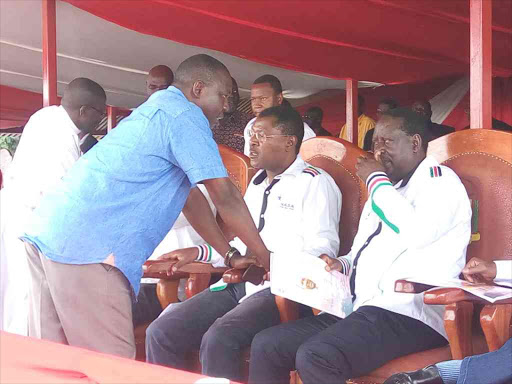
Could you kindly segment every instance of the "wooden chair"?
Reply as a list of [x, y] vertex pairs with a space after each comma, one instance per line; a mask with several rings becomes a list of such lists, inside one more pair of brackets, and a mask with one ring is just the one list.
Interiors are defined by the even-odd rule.
[[[357, 177], [355, 167], [358, 157], [368, 154], [356, 146], [341, 139], [329, 137], [319, 137], [306, 140], [301, 147], [300, 154], [305, 161], [326, 171], [332, 176], [342, 193], [342, 206], [339, 231], [340, 237], [340, 255], [348, 253], [358, 228], [359, 220], [362, 210], [367, 199], [367, 192], [365, 184]], [[286, 322], [298, 319], [299, 315], [299, 306], [295, 303], [276, 295], [276, 303], [279, 309], [281, 321]], [[241, 282], [243, 271], [232, 269], [223, 274], [224, 282], [235, 283]], [[249, 366], [250, 349], [243, 350], [242, 369], [243, 374], [247, 379]]]
[[[435, 157], [439, 162], [451, 168], [459, 175], [471, 199], [479, 202], [478, 225], [479, 241], [474, 241], [468, 246], [467, 259], [478, 257], [485, 260], [504, 259], [512, 259], [512, 134], [493, 130], [478, 129], [461, 131], [437, 139], [429, 143], [428, 154]], [[487, 341], [487, 345], [479, 334], [479, 329], [471, 325], [474, 305], [479, 302], [474, 297], [452, 290], [441, 289], [426, 293], [424, 299], [427, 304], [446, 304], [445, 326], [449, 339], [449, 346], [402, 357], [386, 364], [364, 377], [352, 379], [349, 383], [381, 383], [388, 377], [397, 372], [416, 370], [440, 361], [463, 358], [470, 355], [497, 349], [510, 335], [510, 314], [512, 310], [510, 304], [486, 305], [481, 313], [481, 322]], [[407, 286], [398, 282], [394, 290], [418, 292], [427, 287]]]
[[[219, 279], [228, 268], [213, 268], [210, 264], [197, 263], [193, 263], [186, 266], [176, 273], [167, 276], [166, 270], [170, 267], [171, 263], [158, 261], [147, 261], [143, 267], [144, 273], [143, 277], [154, 278], [160, 279], [157, 285], [157, 296], [163, 310], [170, 304], [178, 301], [178, 286], [181, 279], [186, 278], [186, 294], [188, 298], [193, 296], [205, 289], [209, 286], [211, 278], [217, 276]], [[224, 145], [219, 145], [219, 150], [230, 179], [240, 191], [243, 196], [255, 171], [250, 165], [250, 160], [244, 155]], [[145, 361], [145, 332], [150, 323], [146, 323], [134, 328], [136, 347], [136, 360]], [[233, 232], [222, 220], [217, 214], [217, 220], [223, 232], [228, 239], [233, 239]]]

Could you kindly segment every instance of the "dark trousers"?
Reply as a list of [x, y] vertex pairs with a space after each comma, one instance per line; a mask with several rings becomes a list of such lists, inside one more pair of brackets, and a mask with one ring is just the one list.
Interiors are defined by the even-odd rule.
[[162, 312], [162, 307], [158, 299], [156, 292], [156, 284], [148, 283], [142, 283], [137, 297], [137, 301], [132, 303], [133, 323], [134, 327], [154, 321]]
[[237, 381], [241, 380], [241, 352], [244, 348], [249, 347], [254, 336], [260, 331], [278, 324], [280, 319], [274, 296], [269, 289], [256, 293], [239, 304], [239, 300], [245, 296], [245, 283], [231, 284], [223, 291], [212, 292], [208, 289], [181, 303], [171, 304], [149, 327], [146, 332], [146, 347], [147, 361], [180, 369], [191, 369], [187, 364], [187, 358], [193, 350], [200, 349], [200, 358], [203, 374], [215, 377], [222, 377]]
[[464, 358], [462, 361], [460, 372], [457, 384], [503, 384], [512, 383], [512, 339], [509, 339], [500, 349], [496, 351]]
[[347, 379], [366, 374], [395, 358], [408, 354], [442, 346], [447, 343], [446, 339], [431, 328], [418, 320], [375, 307], [367, 306], [360, 308], [343, 320], [328, 314], [305, 318], [291, 323], [282, 324], [260, 332], [253, 340], [251, 350], [249, 383], [269, 384], [275, 383], [288, 384], [290, 371], [297, 369], [304, 384], [319, 384], [344, 383]]

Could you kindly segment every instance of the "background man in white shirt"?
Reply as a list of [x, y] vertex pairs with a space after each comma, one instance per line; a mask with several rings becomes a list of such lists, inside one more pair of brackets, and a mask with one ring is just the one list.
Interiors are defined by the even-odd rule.
[[397, 357], [441, 346], [447, 343], [443, 322], [444, 307], [423, 305], [423, 294], [402, 294], [394, 292], [394, 282], [401, 278], [433, 274], [448, 278], [457, 277], [463, 268], [470, 235], [471, 208], [465, 188], [458, 177], [450, 168], [439, 165], [434, 158], [426, 156], [426, 121], [419, 115], [408, 109], [401, 108], [390, 111], [378, 121], [373, 139], [376, 158], [359, 158], [356, 173], [367, 185], [369, 197], [364, 207], [351, 251], [340, 258], [323, 257], [327, 264], [327, 270], [337, 270], [349, 276], [354, 311], [343, 319], [326, 313], [266, 329], [255, 336], [251, 348], [249, 383], [288, 383], [290, 370], [297, 369], [304, 384], [341, 383], [351, 378], [363, 375]]
[[28, 292], [30, 285], [30, 275], [28, 269], [24, 244], [18, 237], [22, 235], [32, 212], [38, 205], [40, 200], [81, 156], [80, 140], [94, 129], [105, 115], [106, 107], [106, 94], [100, 85], [88, 78], [77, 78], [70, 83], [66, 89], [60, 106], [52, 106], [41, 109], [32, 116], [25, 127], [18, 147], [4, 182], [4, 187], [1, 192], [1, 201], [0, 288], [0, 329], [11, 332], [26, 335], [28, 331], [27, 325], [28, 311]]
[[[279, 106], [267, 109], [260, 114], [251, 130], [250, 158], [252, 167], [262, 168], [251, 181], [244, 198], [253, 219], [268, 250], [293, 253], [302, 252], [315, 257], [322, 255], [336, 256], [339, 248], [339, 220], [341, 209], [341, 193], [334, 181], [327, 173], [304, 162], [298, 153], [303, 133], [303, 125], [300, 115], [292, 108]], [[261, 285], [246, 283], [223, 285], [215, 285], [186, 301], [169, 306], [147, 329], [146, 348], [148, 361], [187, 370], [186, 358], [190, 351], [199, 349], [203, 374], [241, 381], [241, 350], [249, 346], [255, 334], [280, 322], [278, 310], [268, 282]], [[167, 255], [166, 259], [177, 260], [182, 265], [196, 260], [211, 263], [215, 266], [229, 266], [235, 268], [244, 268], [256, 260], [249, 255], [243, 256], [239, 253], [226, 260], [206, 244], [202, 246], [177, 251]], [[237, 237], [231, 244], [245, 254], [247, 247]]]
[[[282, 104], [284, 105], [282, 92], [283, 92], [282, 86], [280, 80], [276, 77], [272, 75], [266, 74], [255, 80], [251, 88], [251, 105], [253, 113], [256, 117], [249, 121], [244, 130], [244, 138], [245, 142], [244, 149], [244, 154], [249, 157], [250, 143], [250, 138], [249, 131], [259, 115], [262, 111], [268, 108], [278, 106]], [[304, 129], [303, 141], [316, 136], [313, 130], [305, 123], [303, 123]]]

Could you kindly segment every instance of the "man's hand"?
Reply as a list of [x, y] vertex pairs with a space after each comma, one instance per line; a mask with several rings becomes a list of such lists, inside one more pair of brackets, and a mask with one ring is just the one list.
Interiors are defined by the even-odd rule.
[[341, 272], [342, 270], [342, 265], [340, 261], [334, 258], [332, 258], [325, 254], [323, 254], [319, 257], [327, 264], [325, 268], [327, 272], [335, 271], [337, 271]]
[[230, 263], [231, 267], [235, 269], [245, 269], [251, 265], [253, 264], [257, 264], [257, 260], [256, 257], [252, 256], [245, 256], [245, 257], [238, 254], [236, 254], [231, 258]]
[[187, 264], [194, 262], [197, 258], [199, 254], [198, 248], [194, 247], [190, 247], [192, 248], [187, 248], [176, 250], [166, 254], [161, 255], [158, 259], [161, 260], [165, 260], [176, 261], [176, 263], [172, 265], [171, 270], [168, 270], [167, 273], [169, 275], [173, 272], [177, 272], [180, 268]]
[[371, 173], [379, 171], [385, 172], [385, 169], [382, 164], [373, 158], [369, 158], [360, 156], [357, 161], [356, 168], [358, 177], [365, 183], [368, 178]]
[[493, 281], [497, 274], [497, 268], [495, 263], [491, 261], [485, 261], [480, 259], [474, 256], [466, 265], [462, 271], [463, 274], [466, 280], [470, 282], [477, 283], [484, 283]]

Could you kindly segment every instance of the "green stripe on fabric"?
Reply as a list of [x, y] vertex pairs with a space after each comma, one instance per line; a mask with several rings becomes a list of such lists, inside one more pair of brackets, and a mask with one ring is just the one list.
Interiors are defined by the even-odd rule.
[[208, 248], [208, 253], [207, 262], [210, 262], [212, 258], [212, 252], [213, 254], [212, 247], [208, 244], [206, 244]]
[[392, 184], [388, 182], [384, 182], [380, 184], [373, 190], [371, 198], [372, 198], [372, 208], [373, 210], [382, 221], [392, 229], [395, 233], [399, 234], [400, 232], [399, 228], [388, 220], [385, 215], [381, 208], [374, 202], [373, 197], [376, 191], [381, 187], [387, 185], [392, 186]]

